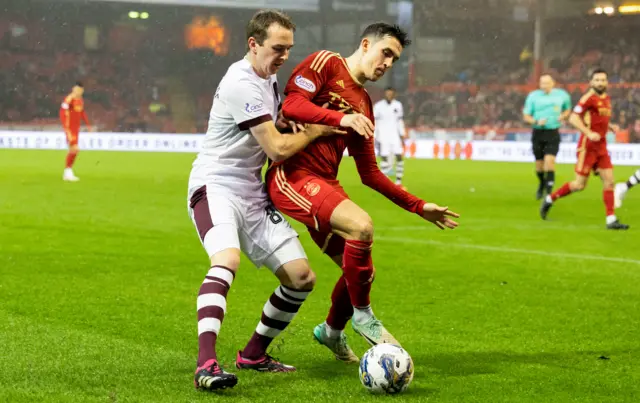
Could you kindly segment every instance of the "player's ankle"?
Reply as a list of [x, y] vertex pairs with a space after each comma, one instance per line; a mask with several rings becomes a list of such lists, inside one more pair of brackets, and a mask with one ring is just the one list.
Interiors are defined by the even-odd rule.
[[339, 339], [343, 332], [343, 330], [332, 328], [329, 324], [325, 322], [325, 333], [328, 338], [333, 339]]
[[352, 319], [355, 323], [360, 324], [365, 323], [375, 317], [374, 316], [374, 315], [370, 305], [369, 306], [363, 307], [355, 307], [354, 305], [354, 312], [353, 319]]

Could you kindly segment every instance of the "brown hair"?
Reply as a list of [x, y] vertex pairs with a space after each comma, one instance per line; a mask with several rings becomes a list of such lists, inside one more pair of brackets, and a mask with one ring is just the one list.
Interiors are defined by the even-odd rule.
[[285, 13], [275, 10], [261, 10], [256, 13], [249, 22], [246, 28], [246, 39], [253, 37], [260, 46], [268, 36], [267, 31], [272, 24], [276, 24], [281, 26], [284, 28], [295, 32], [296, 27], [291, 18]]

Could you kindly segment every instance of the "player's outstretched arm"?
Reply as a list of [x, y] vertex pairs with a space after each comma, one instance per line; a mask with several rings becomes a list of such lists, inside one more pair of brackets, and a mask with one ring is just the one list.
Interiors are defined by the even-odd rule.
[[396, 185], [384, 174], [380, 170], [376, 161], [373, 140], [358, 136], [353, 136], [348, 146], [349, 155], [353, 156], [360, 177], [363, 184], [371, 188], [381, 194], [400, 207], [408, 211], [421, 215], [425, 202]]
[[372, 141], [359, 137], [352, 141], [349, 146], [349, 153], [354, 157], [358, 171], [361, 177], [362, 183], [382, 194], [397, 205], [410, 212], [416, 213], [426, 220], [432, 223], [442, 229], [448, 228], [453, 229], [457, 227], [458, 223], [452, 220], [451, 217], [456, 218], [460, 216], [456, 213], [448, 210], [448, 207], [441, 207], [433, 203], [427, 203], [415, 196], [397, 186], [385, 175], [380, 170], [376, 161]]

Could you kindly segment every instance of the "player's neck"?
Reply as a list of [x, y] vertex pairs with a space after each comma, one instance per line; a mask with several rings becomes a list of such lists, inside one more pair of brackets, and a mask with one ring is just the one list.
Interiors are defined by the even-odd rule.
[[256, 59], [254, 55], [250, 52], [249, 52], [245, 55], [245, 59], [251, 64], [252, 68], [256, 74], [257, 75], [261, 78], [264, 79], [268, 79], [270, 75], [266, 72], [261, 71], [259, 67]]
[[349, 72], [351, 76], [356, 82], [362, 86], [368, 81], [361, 68], [359, 67], [362, 56], [359, 51], [355, 51], [352, 55], [345, 59], [348, 69], [349, 67]]

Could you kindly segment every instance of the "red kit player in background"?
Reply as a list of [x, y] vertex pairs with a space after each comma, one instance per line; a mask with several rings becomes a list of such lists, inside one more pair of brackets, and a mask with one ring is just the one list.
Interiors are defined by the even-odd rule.
[[330, 349], [338, 359], [349, 362], [359, 360], [348, 345], [343, 330], [351, 317], [354, 330], [371, 344], [398, 343], [371, 311], [369, 296], [374, 273], [371, 252], [373, 240], [373, 223], [371, 217], [349, 198], [337, 180], [338, 168], [345, 150], [354, 158], [362, 183], [382, 194], [399, 206], [442, 228], [454, 228], [458, 225], [448, 217], [459, 217], [447, 208], [426, 202], [410, 194], [394, 184], [379, 170], [374, 151], [372, 101], [363, 86], [366, 82], [379, 80], [399, 58], [404, 47], [410, 43], [405, 32], [397, 26], [384, 23], [375, 23], [364, 29], [358, 49], [346, 59], [340, 55], [329, 51], [322, 51], [312, 54], [296, 67], [285, 88], [284, 117], [298, 122], [322, 124], [352, 129], [347, 135], [330, 136], [312, 143], [305, 149], [282, 163], [272, 165], [267, 173], [266, 182], [272, 202], [282, 212], [306, 225], [315, 243], [341, 267], [343, 272], [332, 293], [332, 305], [326, 322], [316, 327], [313, 332], [316, 340]]
[[[547, 196], [543, 202], [540, 211], [541, 217], [545, 220], [554, 202], [558, 199], [585, 188], [591, 171], [598, 173], [603, 183], [603, 199], [606, 210], [606, 228], [614, 230], [627, 230], [629, 226], [618, 221], [614, 209], [614, 185], [613, 166], [607, 148], [606, 135], [612, 125], [610, 121], [612, 114], [611, 99], [607, 93], [608, 81], [607, 73], [601, 69], [595, 69], [591, 75], [590, 88], [575, 107], [569, 119], [570, 123], [581, 132], [577, 153], [577, 162], [575, 168], [576, 176], [574, 181], [566, 183], [552, 194]], [[613, 128], [615, 132], [619, 128]]]
[[80, 179], [74, 175], [72, 168], [79, 151], [78, 146], [78, 138], [82, 119], [90, 131], [91, 129], [84, 107], [83, 95], [84, 91], [82, 83], [77, 82], [72, 89], [71, 93], [65, 98], [61, 105], [60, 112], [60, 118], [65, 133], [68, 146], [68, 151], [65, 168], [63, 176], [63, 180], [68, 181], [77, 181]]

